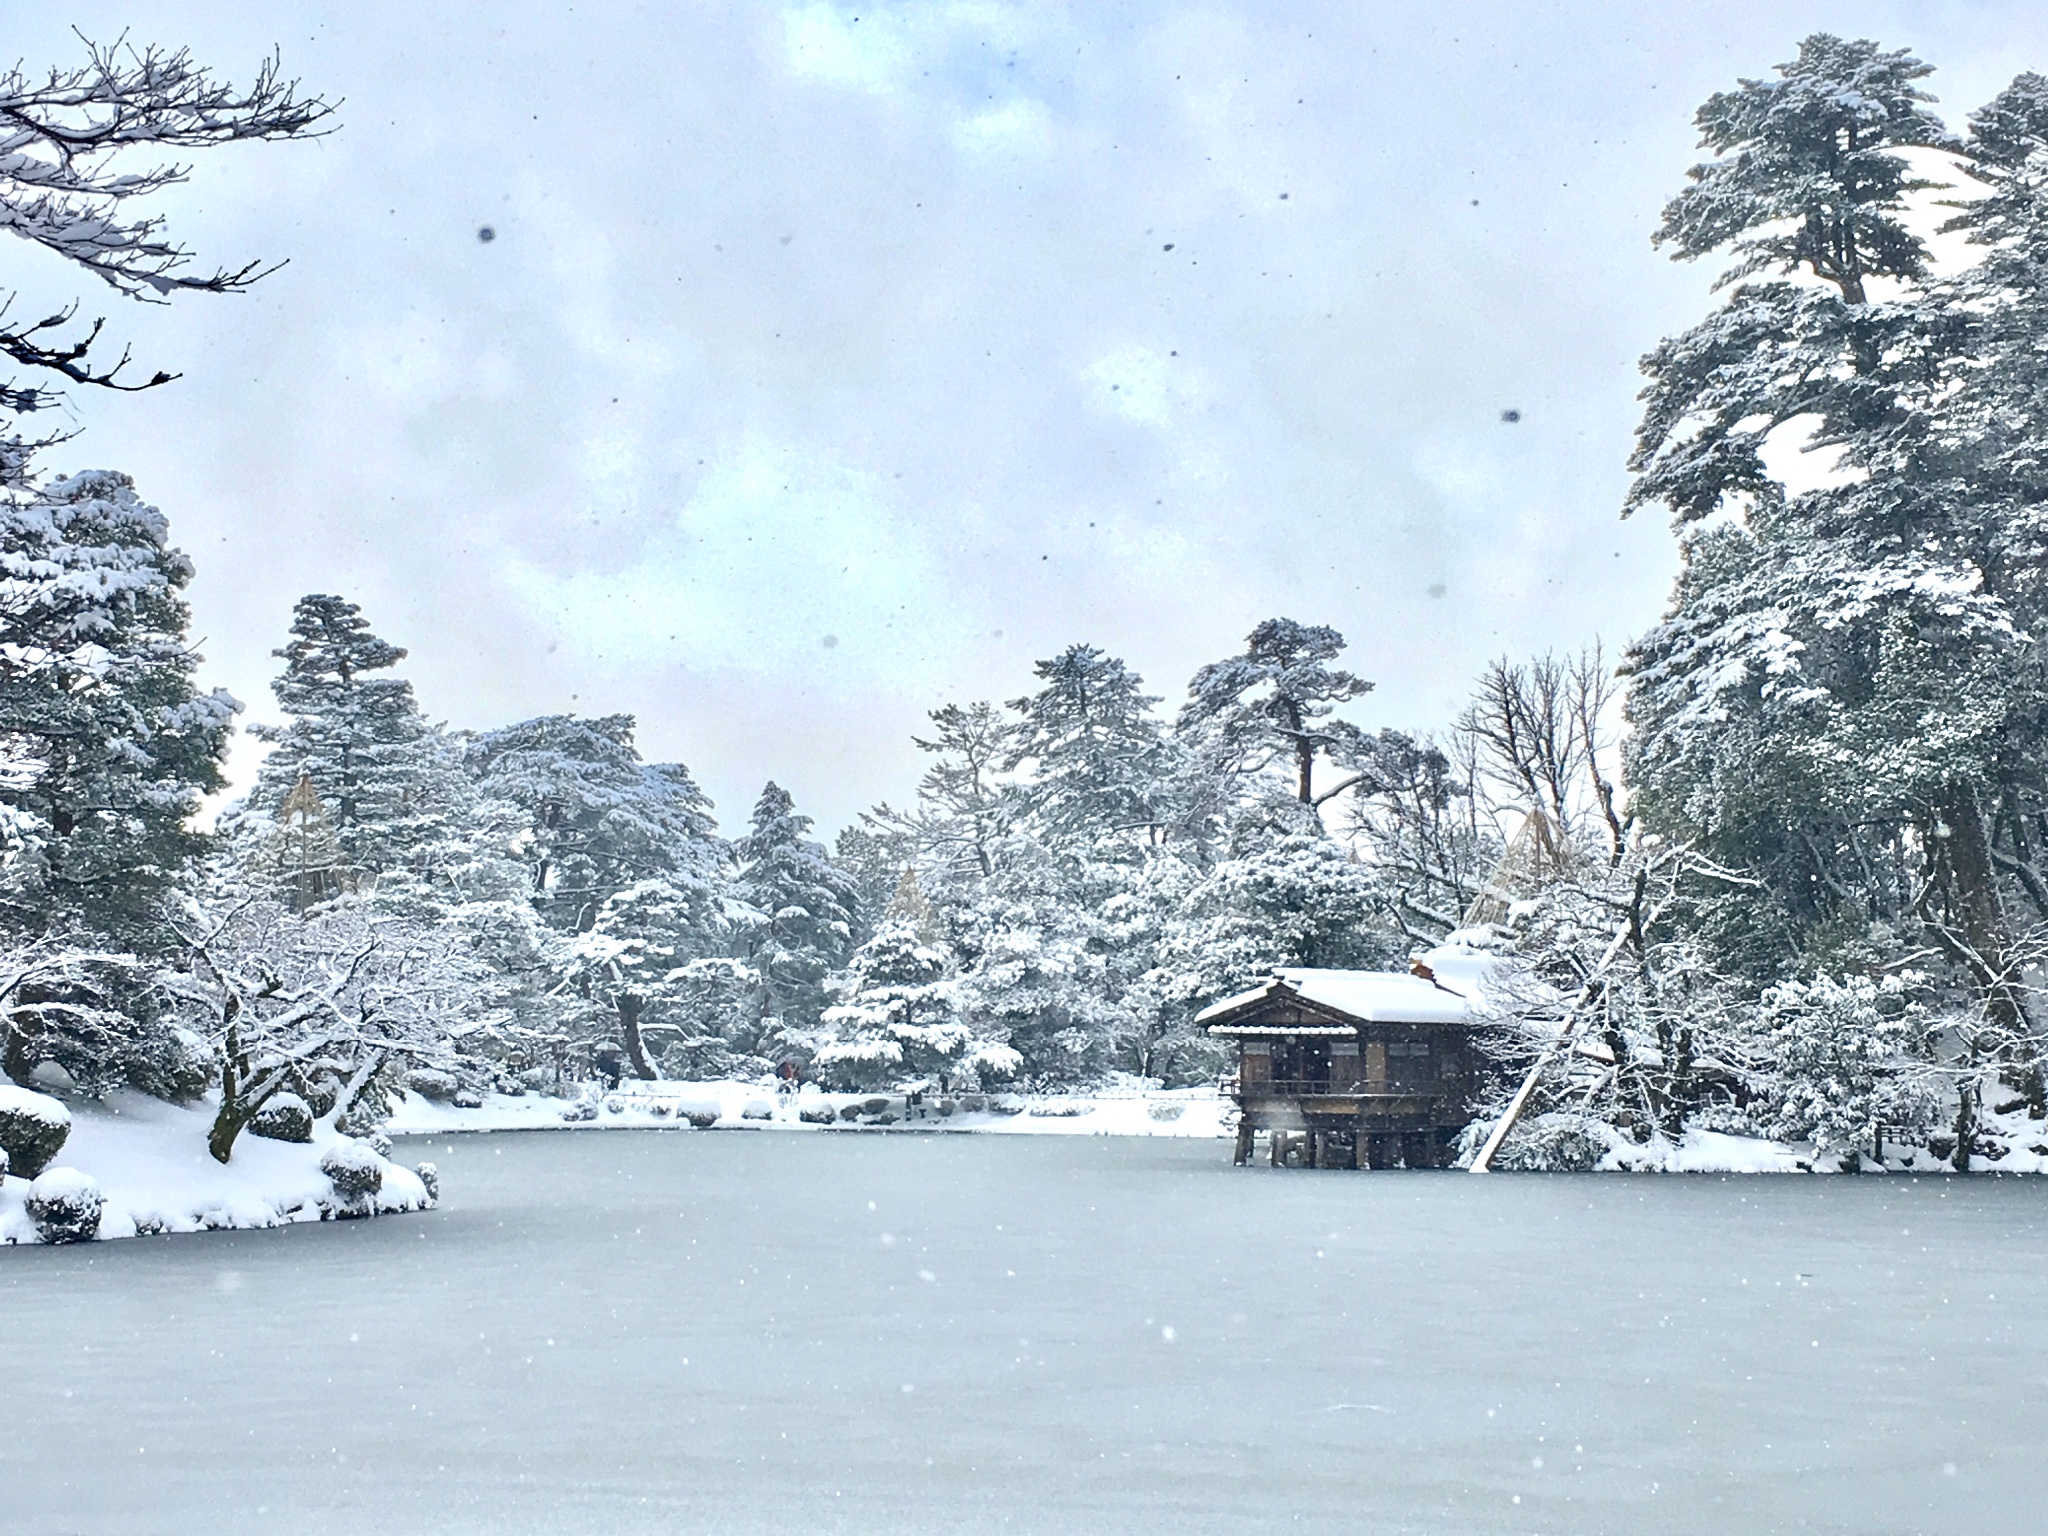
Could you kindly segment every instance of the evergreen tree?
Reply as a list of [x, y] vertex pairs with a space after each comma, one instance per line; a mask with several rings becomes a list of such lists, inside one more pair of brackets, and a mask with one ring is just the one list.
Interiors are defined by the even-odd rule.
[[807, 837], [812, 821], [796, 812], [790, 795], [771, 781], [764, 789], [754, 809], [750, 832], [733, 846], [737, 865], [730, 892], [744, 910], [738, 924], [743, 958], [759, 977], [759, 1018], [777, 1020], [799, 1033], [815, 1026], [826, 1001], [824, 978], [844, 964], [857, 939], [859, 895], [852, 879], [835, 867], [825, 847]]
[[573, 935], [562, 948], [559, 960], [571, 1034], [593, 1055], [616, 1039], [634, 1076], [650, 1081], [657, 1076], [646, 1033], [680, 997], [685, 968], [717, 940], [719, 923], [714, 891], [703, 881], [654, 877], [612, 894], [601, 904], [591, 926]]
[[272, 687], [288, 721], [283, 727], [255, 725], [251, 733], [272, 744], [250, 801], [253, 812], [276, 819], [301, 779], [308, 779], [324, 808], [345, 868], [368, 883], [384, 871], [409, 867], [432, 836], [435, 817], [429, 806], [450, 768], [417, 704], [409, 681], [388, 673], [408, 654], [374, 634], [357, 606], [333, 595], [312, 594], [295, 604], [290, 643], [274, 653], [286, 666]]
[[1336, 707], [1370, 691], [1372, 683], [1330, 665], [1345, 648], [1343, 636], [1328, 626], [1307, 626], [1285, 618], [1264, 621], [1250, 633], [1243, 654], [1201, 667], [1189, 685], [1189, 698], [1179, 717], [1179, 732], [1191, 742], [1206, 771], [1222, 783], [1252, 779], [1274, 769], [1285, 773], [1292, 795], [1304, 806], [1321, 806], [1356, 784], [1356, 775], [1318, 789], [1314, 779], [1315, 764], [1326, 759], [1349, 769], [1359, 749], [1358, 728], [1334, 715]]
[[1029, 766], [1029, 782], [1020, 795], [1021, 807], [1053, 841], [1113, 834], [1158, 843], [1167, 829], [1168, 739], [1151, 712], [1160, 699], [1142, 693], [1142, 679], [1119, 660], [1090, 645], [1075, 645], [1034, 667], [1044, 685], [1037, 693], [1011, 701], [1008, 707], [1019, 715], [1005, 767], [1012, 773]]
[[968, 706], [948, 705], [928, 715], [937, 728], [932, 738], [913, 737], [915, 744], [936, 759], [920, 781], [917, 809], [906, 814], [882, 805], [862, 817], [864, 829], [885, 851], [905, 850], [938, 884], [970, 886], [996, 873], [1000, 846], [1019, 814], [1015, 786], [1004, 779], [1004, 766], [1011, 754], [1011, 728], [992, 704], [980, 700]]
[[973, 1033], [956, 1015], [952, 958], [941, 942], [920, 933], [917, 921], [905, 914], [889, 914], [853, 956], [843, 980], [842, 1000], [824, 1012], [823, 1021], [838, 1037], [815, 1052], [814, 1063], [823, 1074], [855, 1088], [875, 1088], [931, 1076], [943, 1078], [962, 1069], [974, 1043]]
[[701, 892], [714, 891], [722, 880], [728, 851], [716, 834], [710, 804], [681, 764], [645, 764], [634, 745], [634, 717], [616, 715], [591, 719], [568, 716], [543, 717], [479, 735], [469, 747], [469, 761], [484, 796], [518, 808], [530, 899], [553, 927], [573, 932], [591, 929], [605, 900], [644, 879], [658, 878]]
[[223, 692], [199, 693], [182, 592], [194, 572], [187, 558], [169, 544], [166, 518], [137, 497], [125, 474], [93, 472], [51, 481], [39, 491], [0, 502], [0, 841], [0, 925], [18, 936], [81, 929], [146, 949], [162, 942], [161, 913], [164, 897], [206, 844], [189, 823], [203, 795], [220, 787], [222, 762], [237, 702]]
[[[1925, 63], [1874, 44], [1813, 36], [1779, 75], [1711, 98], [1697, 119], [1712, 160], [1667, 210], [1660, 238], [1686, 259], [1727, 251], [1729, 299], [1708, 321], [1652, 352], [1629, 507], [1663, 502], [1689, 534], [1671, 615], [1631, 653], [1629, 769], [1641, 815], [1764, 877], [1769, 901], [1703, 901], [1723, 951], [1767, 979], [1791, 952], [1865, 964], [1906, 932], [1936, 942], [2008, 1023], [2025, 1011], [1989, 821], [2007, 784], [2038, 785], [2043, 694], [2037, 649], [1995, 557], [2002, 541], [1958, 472], [1950, 380], [1969, 339], [1964, 315], [1931, 290], [1927, 254], [1907, 223], [1912, 196], [1930, 189], [1913, 175], [1906, 150], [1961, 147], [1925, 106]], [[1794, 421], [1840, 455], [1834, 483], [1793, 495], [1766, 471], [1765, 444]]]
[[1158, 991], [1170, 1002], [1202, 1004], [1254, 984], [1282, 966], [1377, 969], [1404, 964], [1405, 946], [1380, 917], [1384, 897], [1374, 873], [1325, 832], [1303, 829], [1270, 837], [1213, 867], [1191, 891], [1163, 941]]

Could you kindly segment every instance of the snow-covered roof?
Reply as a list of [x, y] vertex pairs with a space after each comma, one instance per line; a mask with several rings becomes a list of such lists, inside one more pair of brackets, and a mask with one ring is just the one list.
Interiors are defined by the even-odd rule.
[[1281, 968], [1276, 975], [1308, 1000], [1372, 1022], [1464, 1023], [1472, 1010], [1465, 994], [1408, 973], [1299, 968]]
[[[1224, 1017], [1248, 1005], [1289, 994], [1353, 1018], [1371, 1022], [1465, 1023], [1472, 1012], [1466, 995], [1413, 974], [1387, 972], [1289, 967], [1278, 970], [1273, 978], [1257, 987], [1216, 1002], [1196, 1017], [1197, 1024]], [[1291, 1025], [1285, 1033], [1343, 1035], [1351, 1032], [1346, 1026], [1331, 1024]], [[1219, 1025], [1212, 1034], [1272, 1033], [1271, 1027]]]

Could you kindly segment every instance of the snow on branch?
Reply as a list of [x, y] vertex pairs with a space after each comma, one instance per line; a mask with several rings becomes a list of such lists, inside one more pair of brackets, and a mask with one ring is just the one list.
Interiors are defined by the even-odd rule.
[[182, 272], [193, 254], [166, 236], [161, 215], [130, 215], [129, 205], [187, 179], [190, 166], [169, 160], [138, 170], [124, 169], [126, 152], [143, 148], [189, 150], [252, 139], [298, 138], [324, 133], [334, 107], [281, 76], [278, 56], [264, 60], [250, 86], [241, 89], [216, 78], [184, 49], [134, 48], [123, 39], [103, 46], [82, 38], [89, 52], [86, 64], [33, 79], [18, 66], [0, 76], [0, 227], [84, 267], [127, 296], [158, 303], [179, 290], [227, 292], [243, 289], [269, 271], [258, 261], [201, 275]]

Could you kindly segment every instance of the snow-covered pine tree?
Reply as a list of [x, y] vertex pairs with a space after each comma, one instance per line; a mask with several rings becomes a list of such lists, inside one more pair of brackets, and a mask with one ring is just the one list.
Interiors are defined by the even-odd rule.
[[1252, 985], [1284, 966], [1373, 969], [1404, 965], [1407, 945], [1383, 918], [1384, 895], [1374, 871], [1318, 826], [1306, 825], [1260, 837], [1236, 855], [1217, 863], [1192, 890], [1162, 942], [1158, 992], [1170, 1002], [1199, 1005]]
[[[1663, 235], [1686, 258], [1727, 250], [1732, 294], [1717, 315], [1651, 353], [1630, 507], [1663, 501], [1687, 534], [1672, 612], [1631, 654], [1629, 774], [1645, 820], [1761, 877], [1761, 892], [1698, 891], [1694, 921], [1720, 955], [1759, 981], [1896, 966], [1929, 947], [1984, 1011], [1990, 1028], [1962, 1034], [2000, 1041], [2007, 1072], [2041, 1111], [2040, 1015], [2014, 897], [2048, 916], [2048, 894], [2027, 883], [2043, 804], [2048, 685], [2040, 642], [2041, 477], [2026, 443], [2039, 422], [2039, 332], [2027, 312], [2039, 282], [2027, 253], [2041, 173], [2039, 87], [2024, 78], [1976, 118], [1970, 143], [1952, 137], [1925, 107], [1927, 66], [1907, 53], [1816, 35], [1779, 76], [1711, 99], [1698, 119], [1714, 159], [1667, 211]], [[1977, 268], [1940, 282], [1909, 222], [1931, 152], [1945, 154], [1991, 189], [1954, 221], [1989, 250]], [[1766, 451], [1801, 441], [1834, 452], [1836, 472], [1817, 488], [1794, 494], [1769, 473]], [[1967, 1160], [1972, 1095], [1961, 1094], [1957, 1159]]]
[[[1354, 763], [1362, 735], [1355, 725], [1334, 715], [1337, 707], [1370, 691], [1372, 683], [1331, 665], [1346, 647], [1337, 630], [1276, 617], [1256, 625], [1241, 654], [1201, 667], [1189, 684], [1189, 699], [1180, 712], [1177, 731], [1205, 772], [1222, 786], [1275, 773], [1284, 774], [1289, 792], [1304, 806], [1321, 807], [1357, 784]], [[1347, 773], [1335, 784], [1315, 784], [1316, 763], [1328, 761]]]
[[531, 900], [553, 927], [573, 932], [590, 929], [606, 899], [645, 879], [658, 878], [705, 891], [723, 881], [728, 849], [716, 834], [710, 804], [681, 764], [645, 764], [635, 747], [632, 715], [602, 717], [546, 716], [478, 735], [470, 745], [469, 762], [485, 797], [517, 807], [526, 822], [521, 832]]
[[147, 950], [162, 942], [163, 897], [206, 844], [189, 825], [203, 795], [217, 789], [236, 702], [223, 691], [198, 692], [182, 592], [193, 573], [189, 560], [169, 543], [167, 519], [136, 496], [131, 479], [111, 471], [64, 477], [0, 503], [0, 731], [5, 771], [0, 777], [0, 927], [18, 936], [80, 929]]
[[859, 895], [852, 878], [835, 866], [826, 847], [808, 837], [812, 819], [797, 813], [789, 793], [770, 781], [755, 804], [749, 833], [733, 845], [737, 866], [729, 892], [741, 909], [736, 921], [739, 954], [759, 977], [758, 1018], [801, 1034], [814, 1028], [826, 1003], [825, 978], [844, 964], [858, 940]]
[[1004, 765], [1010, 757], [1012, 729], [992, 703], [979, 701], [967, 706], [947, 705], [928, 715], [936, 729], [931, 737], [913, 737], [915, 744], [936, 759], [921, 779], [916, 810], [901, 813], [883, 804], [862, 816], [863, 829], [884, 853], [906, 852], [938, 892], [972, 886], [996, 873], [1002, 842], [1020, 814], [1016, 785], [1005, 777]]
[[444, 808], [434, 802], [451, 797], [458, 770], [437, 733], [421, 714], [409, 682], [390, 672], [407, 653], [374, 634], [356, 604], [329, 594], [310, 594], [295, 604], [289, 644], [274, 653], [286, 666], [272, 686], [287, 720], [283, 726], [255, 725], [251, 733], [271, 744], [243, 818], [245, 824], [276, 823], [302, 779], [310, 782], [333, 833], [341, 863], [337, 883], [372, 887], [388, 872], [411, 871], [437, 836]]
[[[1729, 299], [1713, 317], [1652, 352], [1629, 509], [1662, 501], [1688, 534], [1671, 615], [1631, 653], [1629, 776], [1651, 825], [1700, 841], [1723, 863], [1758, 871], [1773, 900], [1715, 904], [1722, 948], [1767, 977], [1787, 949], [1840, 948], [1852, 963], [1915, 929], [1938, 941], [2001, 1013], [2017, 1014], [2013, 944], [1986, 824], [2002, 778], [2040, 719], [2039, 660], [1974, 529], [1952, 468], [1943, 404], [1951, 356], [1967, 329], [1931, 289], [1927, 253], [1907, 223], [1911, 198], [1929, 189], [1907, 152], [1961, 148], [1925, 105], [1926, 65], [1908, 54], [1817, 34], [1774, 81], [1749, 81], [1708, 101], [1698, 119], [1711, 160], [1667, 210], [1660, 238], [1686, 259], [1727, 251]], [[1766, 469], [1765, 446], [1785, 434], [1836, 450], [1841, 472], [1819, 489], [1793, 494]]]
[[563, 982], [557, 993], [570, 1003], [567, 1019], [573, 1038], [592, 1056], [615, 1040], [634, 1076], [650, 1081], [658, 1076], [646, 1034], [677, 998], [686, 967], [721, 938], [722, 918], [714, 888], [699, 879], [659, 877], [646, 878], [604, 899], [591, 926], [575, 933], [562, 945], [558, 962]]
[[898, 897], [834, 983], [840, 1001], [825, 1011], [822, 1022], [836, 1037], [814, 1051], [813, 1065], [824, 1078], [856, 1088], [884, 1087], [900, 1082], [935, 1078], [944, 1083], [985, 1077], [1002, 1080], [1013, 1076], [1019, 1064], [1016, 1053], [999, 1041], [982, 1038], [960, 1018], [955, 958], [936, 931], [914, 875], [906, 870]]
[[949, 930], [963, 959], [958, 993], [961, 1012], [987, 1038], [1004, 1040], [1017, 1053], [1024, 1082], [1065, 1089], [1099, 1082], [1112, 1069], [1176, 1079], [1207, 1070], [1207, 1053], [1194, 1048], [1178, 1027], [1186, 1010], [1162, 1001], [1152, 981], [1161, 942], [1195, 878], [1190, 868], [1169, 851], [1134, 846], [1127, 832], [1105, 831], [1091, 842], [1076, 837], [1054, 846], [1018, 835], [1007, 843], [1003, 869], [949, 916]]
[[1036, 663], [1035, 670], [1043, 685], [1036, 693], [1010, 701], [1009, 708], [1020, 717], [1013, 727], [1006, 772], [1027, 774], [1018, 805], [1052, 843], [1119, 835], [1147, 846], [1162, 842], [1169, 826], [1170, 740], [1152, 711], [1161, 700], [1142, 691], [1142, 679], [1121, 660], [1089, 645], [1072, 645], [1053, 658]]

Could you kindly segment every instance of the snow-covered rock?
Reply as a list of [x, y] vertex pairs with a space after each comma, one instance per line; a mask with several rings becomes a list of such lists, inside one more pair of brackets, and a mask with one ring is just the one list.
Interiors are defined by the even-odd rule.
[[33, 1180], [49, 1166], [63, 1147], [71, 1131], [71, 1115], [62, 1100], [8, 1083], [0, 1083], [0, 1149], [6, 1152], [8, 1173], [15, 1177]]

